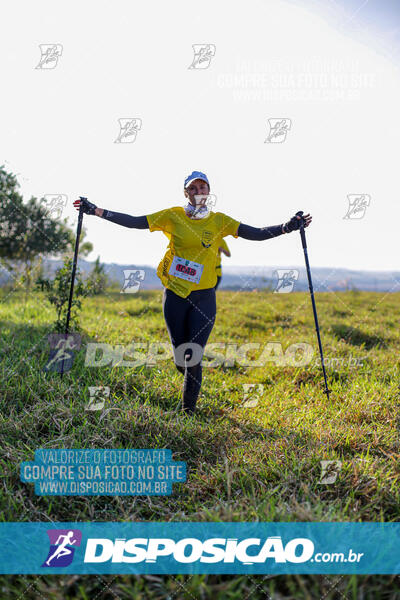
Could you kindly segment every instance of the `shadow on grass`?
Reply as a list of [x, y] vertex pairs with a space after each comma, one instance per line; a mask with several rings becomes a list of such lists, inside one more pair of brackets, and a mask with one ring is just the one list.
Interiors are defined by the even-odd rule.
[[161, 314], [163, 308], [159, 305], [145, 305], [145, 307], [142, 306], [136, 309], [126, 309], [126, 312], [131, 316], [142, 316], [145, 314]]
[[[256, 441], [261, 443], [274, 442], [282, 438], [295, 438], [297, 443], [309, 445], [314, 443], [311, 436], [292, 428], [281, 428], [276, 431], [250, 420], [238, 418], [232, 413], [232, 407], [225, 405], [221, 408], [202, 403], [201, 397], [198, 401], [194, 415], [189, 416], [184, 414], [182, 410], [182, 401], [179, 394], [160, 397], [160, 388], [147, 389], [145, 401], [141, 406], [136, 405], [130, 412], [130, 416], [135, 424], [136, 434], [140, 435], [143, 443], [148, 443], [152, 440], [159, 440], [174, 452], [184, 452], [186, 460], [195, 463], [200, 459], [212, 464], [218, 463], [224, 453], [229, 454], [232, 448]], [[129, 436], [129, 431], [125, 432]]]
[[50, 325], [35, 326], [30, 324], [17, 324], [12, 321], [0, 320], [1, 339], [0, 356], [5, 363], [10, 363], [11, 367], [23, 359], [24, 363], [31, 355], [37, 357], [37, 350], [39, 346], [42, 352], [45, 347], [48, 355], [49, 348], [47, 335], [55, 332], [54, 328]]
[[[64, 431], [71, 443], [77, 441], [83, 430], [87, 431], [86, 442], [99, 443], [98, 428], [106, 425], [109, 443], [114, 447], [168, 447], [175, 451], [180, 451], [184, 448], [186, 454], [196, 460], [200, 457], [214, 464], [222, 450], [228, 452], [230, 447], [241, 445], [253, 440], [276, 440], [283, 436], [300, 436], [298, 441], [313, 442], [310, 438], [295, 430], [274, 432], [255, 422], [239, 419], [231, 413], [231, 407], [225, 406], [221, 409], [215, 406], [203, 405], [200, 398], [194, 417], [185, 416], [182, 411], [181, 393], [183, 377], [172, 369], [162, 387], [152, 382], [152, 368], [130, 369], [116, 379], [115, 373], [109, 383], [107, 374], [102, 373], [98, 382], [91, 385], [111, 385], [112, 396], [121, 400], [114, 402], [104, 414], [84, 412], [85, 400], [82, 395], [72, 410], [76, 431], [72, 431], [68, 417]], [[52, 401], [36, 402], [42, 395], [31, 372], [25, 368], [28, 362], [32, 364], [41, 372], [49, 356], [48, 334], [54, 332], [47, 326], [17, 325], [8, 321], [0, 321], [2, 330], [7, 332], [4, 338], [3, 351], [10, 360], [5, 372], [14, 371], [26, 381], [37, 395], [37, 400], [30, 405], [32, 417], [29, 421], [29, 428], [33, 425], [36, 410], [38, 418], [48, 418], [48, 411], [63, 412], [63, 398], [54, 397]], [[322, 389], [320, 373], [300, 373], [292, 378], [293, 391], [308, 383]], [[69, 373], [79, 387], [88, 385], [80, 367], [74, 375], [76, 362]], [[81, 365], [84, 348], [75, 359]], [[60, 374], [51, 372], [46, 375], [50, 378], [59, 378]], [[47, 435], [39, 434], [37, 442], [46, 441]], [[23, 393], [23, 388], [14, 387], [13, 394]], [[82, 331], [83, 345], [89, 338]], [[47, 397], [48, 391], [46, 385], [41, 392]], [[44, 431], [37, 421], [37, 431]], [[48, 434], [51, 438], [51, 425]]]
[[368, 350], [374, 348], [386, 348], [389, 340], [383, 339], [379, 336], [369, 334], [353, 327], [342, 324], [332, 325], [331, 330], [338, 339], [344, 338], [346, 342], [355, 346], [364, 346]]
[[[39, 354], [46, 354], [44, 361], [48, 358], [50, 349], [48, 339], [48, 335], [58, 333], [55, 328], [54, 324], [46, 324], [39, 326], [28, 324], [17, 324], [12, 321], [0, 320], [1, 339], [0, 356], [5, 359], [16, 360], [29, 358], [31, 355], [36, 361], [36, 366], [44, 366], [45, 362], [41, 365], [38, 364]], [[88, 341], [88, 336], [84, 330], [78, 331], [71, 329], [70, 333], [79, 333], [82, 337], [82, 341]]]

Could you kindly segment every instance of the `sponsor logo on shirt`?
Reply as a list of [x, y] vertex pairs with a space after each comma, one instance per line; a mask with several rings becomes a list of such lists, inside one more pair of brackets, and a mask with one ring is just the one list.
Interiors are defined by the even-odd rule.
[[163, 276], [167, 276], [168, 274], [168, 268], [170, 261], [171, 260], [167, 257], [165, 257], [163, 263], [163, 267], [162, 274]]
[[203, 230], [202, 237], [202, 243], [203, 247], [208, 248], [212, 245], [213, 237], [213, 233], [207, 230]]

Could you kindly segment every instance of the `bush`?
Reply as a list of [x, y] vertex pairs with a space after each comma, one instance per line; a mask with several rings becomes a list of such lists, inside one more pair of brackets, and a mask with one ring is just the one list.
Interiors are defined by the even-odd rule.
[[[66, 257], [62, 267], [57, 270], [54, 279], [50, 280], [41, 276], [35, 282], [37, 288], [46, 293], [48, 301], [56, 308], [57, 314], [57, 319], [54, 325], [57, 332], [65, 332], [71, 281], [73, 259], [70, 257]], [[93, 295], [97, 293], [93, 280], [88, 279], [84, 282], [78, 267], [76, 271], [74, 290], [71, 307], [70, 324], [70, 329], [77, 331], [80, 329], [78, 317], [82, 307], [81, 298]]]

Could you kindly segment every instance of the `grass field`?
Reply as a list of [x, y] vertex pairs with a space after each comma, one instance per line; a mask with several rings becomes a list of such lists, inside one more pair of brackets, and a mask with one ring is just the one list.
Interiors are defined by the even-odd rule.
[[[316, 363], [318, 350], [309, 295], [305, 293], [275, 294], [268, 292], [217, 292], [218, 316], [209, 343], [281, 343], [284, 352], [292, 343], [311, 343], [315, 353], [307, 367], [280, 366], [271, 361], [260, 367], [229, 366], [203, 368], [203, 384], [195, 417], [181, 415], [180, 400], [183, 377], [168, 359], [152, 367], [84, 367], [86, 342], [127, 345], [132, 342], [169, 342], [162, 314], [161, 291], [122, 295], [116, 291], [84, 300], [80, 321], [83, 344], [72, 369], [61, 378], [59, 374], [42, 371], [48, 357], [47, 333], [51, 333], [56, 314], [40, 293], [31, 294], [25, 304], [22, 294], [3, 291], [0, 300], [1, 340], [1, 463], [2, 479], [0, 507], [2, 521], [398, 521], [400, 512], [399, 477], [399, 406], [400, 294], [353, 292], [315, 294], [331, 392], [330, 401], [323, 392], [322, 372]], [[2, 576], [0, 598], [93, 599], [204, 599], [337, 599], [400, 599], [400, 576], [201, 576]], [[32, 460], [36, 447], [57, 448], [170, 448], [175, 459], [187, 461], [187, 483], [175, 484], [171, 497], [41, 497], [34, 495], [33, 486], [19, 481], [19, 463]], [[110, 386], [110, 400], [103, 411], [86, 411], [90, 386]], [[340, 460], [342, 465], [333, 484], [321, 483], [321, 460]], [[263, 393], [253, 407], [245, 406], [243, 384], [263, 384]], [[249, 351], [249, 358], [260, 353]]]

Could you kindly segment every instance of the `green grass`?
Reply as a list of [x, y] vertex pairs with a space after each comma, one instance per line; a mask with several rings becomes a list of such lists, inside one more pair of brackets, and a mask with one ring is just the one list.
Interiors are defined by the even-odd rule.
[[[318, 352], [310, 299], [307, 293], [277, 294], [217, 291], [218, 316], [209, 342], [231, 343], [280, 342], [284, 352], [291, 343], [311, 343], [316, 353], [307, 367], [282, 367], [268, 361], [264, 367], [220, 367], [203, 369], [203, 383], [196, 414], [192, 419], [182, 415], [180, 408], [183, 377], [168, 359], [152, 367], [84, 367], [85, 344], [90, 341], [127, 345], [132, 342], [170, 342], [162, 315], [161, 292], [153, 291], [127, 295], [112, 292], [84, 301], [80, 322], [84, 342], [71, 371], [62, 376], [42, 371], [48, 356], [47, 334], [52, 332], [55, 315], [42, 294], [32, 294], [25, 305], [22, 295], [0, 291], [1, 361], [0, 383], [1, 397], [0, 431], [2, 450], [1, 467], [0, 518], [4, 521], [123, 521], [397, 521], [400, 513], [399, 476], [399, 407], [400, 294], [353, 292], [315, 294], [331, 393], [329, 402], [323, 391], [322, 369], [315, 364]], [[400, 598], [400, 578], [384, 576], [142, 576], [2, 577], [0, 598], [97, 598], [226, 598], [365, 599]], [[187, 482], [175, 485], [171, 497], [42, 497], [34, 495], [33, 486], [19, 481], [19, 462], [31, 460], [37, 448], [171, 448], [174, 459], [187, 461]], [[103, 412], [85, 411], [89, 396], [88, 386], [109, 385], [112, 398]], [[320, 484], [321, 460], [341, 460], [343, 465], [334, 484]], [[265, 393], [254, 408], [243, 408], [243, 384], [263, 384]], [[247, 356], [256, 358], [261, 351], [250, 351]], [[356, 358], [364, 365], [353, 367]]]

